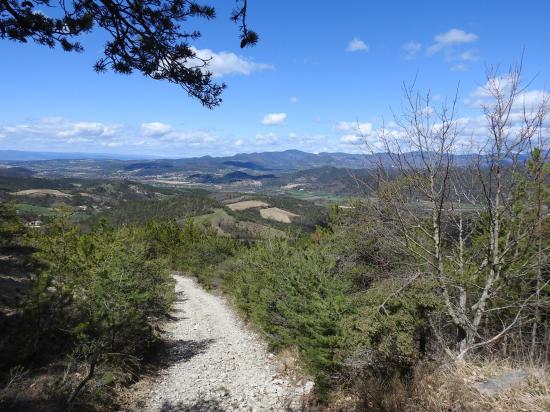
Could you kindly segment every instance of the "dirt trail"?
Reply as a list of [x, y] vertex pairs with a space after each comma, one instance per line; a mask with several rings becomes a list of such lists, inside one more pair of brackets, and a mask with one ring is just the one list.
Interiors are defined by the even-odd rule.
[[277, 373], [277, 362], [274, 356], [268, 352], [265, 343], [247, 328], [224, 299], [205, 291], [192, 279], [176, 275], [178, 299], [175, 308], [176, 321], [168, 325], [168, 332], [171, 340], [170, 355], [174, 363], [162, 372], [161, 376], [146, 404], [146, 410], [151, 412], [216, 411], [289, 411], [300, 410], [302, 396], [312, 390], [313, 382], [294, 381]]

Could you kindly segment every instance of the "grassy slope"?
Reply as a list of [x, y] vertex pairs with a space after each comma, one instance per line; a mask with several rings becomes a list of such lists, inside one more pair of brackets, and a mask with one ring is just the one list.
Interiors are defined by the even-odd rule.
[[214, 209], [213, 213], [197, 216], [192, 219], [199, 224], [209, 225], [215, 229], [220, 234], [249, 239], [262, 238], [286, 237], [285, 232], [267, 225], [248, 221], [240, 221], [235, 217], [227, 213], [226, 209]]

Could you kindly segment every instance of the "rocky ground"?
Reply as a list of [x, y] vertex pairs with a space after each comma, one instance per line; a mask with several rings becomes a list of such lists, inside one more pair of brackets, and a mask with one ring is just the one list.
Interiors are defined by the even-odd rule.
[[268, 351], [266, 345], [256, 334], [249, 330], [224, 299], [204, 290], [191, 278], [176, 275], [178, 299], [175, 308], [175, 320], [167, 325], [168, 331], [170, 365], [162, 371], [145, 403], [145, 410], [153, 412], [190, 411], [292, 411], [303, 410], [304, 399], [313, 387], [313, 382], [282, 374], [276, 357]]

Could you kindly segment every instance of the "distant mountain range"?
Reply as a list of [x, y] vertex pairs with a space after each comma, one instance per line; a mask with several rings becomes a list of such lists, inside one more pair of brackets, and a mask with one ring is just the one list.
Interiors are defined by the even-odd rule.
[[93, 153], [82, 153], [40, 152], [9, 150], [0, 150], [0, 162], [15, 164], [30, 162], [34, 164], [45, 162], [42, 166], [47, 164], [61, 166], [60, 161], [74, 160], [79, 161], [94, 161], [98, 166], [105, 165], [102, 161], [107, 161], [110, 169], [117, 167], [130, 174], [145, 175], [149, 173], [156, 174], [164, 172], [170, 172], [191, 170], [207, 172], [211, 172], [215, 170], [246, 169], [253, 171], [277, 171], [300, 170], [316, 167], [327, 166], [347, 167], [356, 168], [364, 166], [366, 157], [360, 154], [336, 153], [324, 153], [316, 154], [295, 150], [289, 150], [277, 152], [243, 153], [230, 156], [218, 157], [206, 156], [190, 158], [172, 159], [164, 159], [156, 157], [146, 156]]
[[285, 170], [290, 167], [297, 169], [328, 165], [354, 167], [364, 165], [365, 155], [344, 153], [322, 153], [316, 154], [295, 150], [289, 150], [274, 152], [244, 153], [221, 157], [206, 156], [190, 158], [172, 159], [164, 159], [158, 156], [92, 153], [75, 152], [71, 153], [61, 152], [42, 152], [11, 150], [0, 150], [0, 161], [9, 162], [43, 161], [54, 160], [115, 160], [128, 161], [135, 160], [134, 164], [130, 163], [125, 166], [125, 170], [150, 169], [158, 169], [182, 166], [206, 167], [210, 168], [214, 165], [219, 167], [240, 168], [263, 171], [280, 169]]
[[[15, 166], [22, 166], [29, 169], [63, 175], [77, 173], [82, 176], [144, 177], [168, 174], [193, 174], [196, 181], [234, 181], [248, 178], [248, 176], [236, 176], [230, 175], [220, 180], [220, 176], [236, 171], [249, 173], [251, 179], [260, 180], [284, 173], [326, 167], [357, 169], [370, 168], [381, 163], [388, 167], [394, 166], [392, 156], [387, 153], [366, 154], [334, 153], [309, 153], [297, 150], [288, 150], [276, 152], [244, 153], [231, 156], [217, 157], [208, 156], [177, 159], [132, 159], [132, 155], [120, 155], [72, 153], [27, 152], [7, 150], [0, 150], [0, 161]], [[404, 155], [407, 164], [421, 167], [422, 163], [420, 152], [411, 152]], [[471, 164], [476, 155], [465, 154], [455, 156], [455, 164], [462, 165]]]
[[218, 157], [206, 156], [194, 158], [154, 160], [149, 162], [147, 167], [155, 167], [160, 164], [173, 170], [184, 170], [188, 169], [208, 171], [214, 169], [245, 169], [257, 171], [279, 171], [300, 170], [322, 166], [334, 166], [355, 168], [364, 166], [365, 156], [358, 154], [336, 153], [323, 153], [317, 154], [309, 153], [297, 150], [285, 150], [287, 151], [273, 152], [245, 153], [237, 154], [232, 156]]
[[[242, 153], [231, 156], [221, 157], [206, 156], [193, 158], [173, 159], [162, 159], [129, 163], [123, 168], [127, 171], [132, 171], [139, 175], [156, 174], [160, 172], [171, 172], [191, 170], [207, 173], [214, 171], [233, 169], [245, 169], [256, 172], [261, 171], [279, 172], [303, 170], [328, 166], [355, 169], [367, 168], [381, 163], [387, 166], [392, 166], [393, 160], [389, 153], [363, 154], [354, 154], [337, 152], [333, 153], [324, 152], [316, 154], [295, 150], [287, 150], [276, 152]], [[410, 164], [422, 165], [420, 154], [416, 152], [411, 152], [404, 155]], [[462, 165], [471, 163], [474, 155], [455, 155], [455, 163]]]

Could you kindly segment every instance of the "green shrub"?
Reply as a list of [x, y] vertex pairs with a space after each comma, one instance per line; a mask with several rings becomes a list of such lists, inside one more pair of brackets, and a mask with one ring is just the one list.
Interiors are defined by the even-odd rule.
[[167, 258], [172, 269], [190, 273], [197, 277], [199, 281], [207, 287], [212, 286], [212, 277], [217, 266], [235, 253], [236, 247], [235, 241], [231, 238], [218, 235], [215, 231], [202, 228], [189, 218], [181, 228], [174, 220], [154, 220], [147, 223], [142, 231], [142, 235], [149, 246], [148, 250], [151, 257], [156, 258], [163, 257]]
[[394, 252], [372, 235], [364, 222], [348, 222], [342, 216], [328, 229], [319, 228], [313, 236], [300, 238], [297, 242], [282, 240], [266, 242], [237, 254], [231, 274], [227, 274], [226, 288], [240, 310], [263, 331], [274, 348], [297, 347], [301, 359], [308, 370], [315, 375], [320, 395], [324, 395], [334, 384], [364, 380], [367, 374], [376, 380], [389, 381], [412, 371], [412, 366], [427, 350], [428, 315], [439, 308], [441, 303], [432, 281], [418, 282], [407, 285], [407, 277], [395, 267], [383, 263], [390, 261], [387, 255]]
[[324, 388], [329, 382], [331, 373], [337, 368], [347, 331], [344, 320], [355, 311], [354, 298], [349, 293], [349, 282], [330, 273], [334, 265], [333, 260], [324, 256], [318, 248], [296, 248], [283, 241], [279, 240], [262, 244], [241, 253], [235, 273], [228, 280], [226, 287], [239, 309], [243, 311], [250, 320], [261, 328], [274, 348], [297, 347], [302, 360], [310, 372], [316, 374], [318, 386]]
[[[154, 342], [153, 323], [168, 312], [174, 299], [173, 281], [165, 260], [161, 258], [151, 259], [147, 253], [148, 247], [139, 232], [132, 228], [113, 229], [102, 223], [95, 227], [87, 234], [82, 233], [78, 227], [70, 226], [66, 220], [57, 220], [43, 233], [36, 233], [31, 242], [38, 250], [35, 257], [46, 267], [34, 278], [27, 304], [27, 315], [37, 324], [35, 329], [37, 346], [43, 349], [60, 330], [70, 342], [69, 352], [74, 362], [87, 364], [89, 373], [81, 382], [82, 386], [93, 377], [96, 367], [104, 364], [113, 365], [130, 365]], [[71, 397], [76, 396], [81, 388], [80, 384]]]
[[0, 247], [12, 245], [15, 240], [24, 233], [24, 227], [18, 216], [15, 208], [13, 204], [5, 203], [0, 203]]

